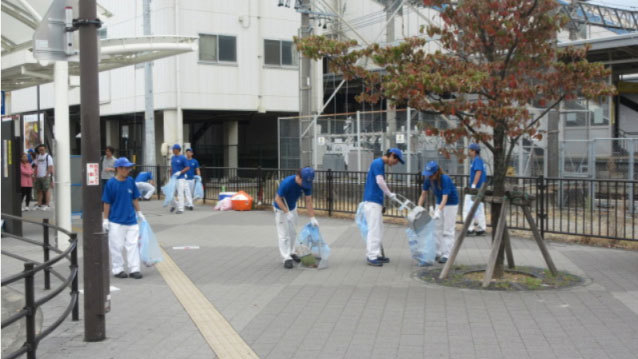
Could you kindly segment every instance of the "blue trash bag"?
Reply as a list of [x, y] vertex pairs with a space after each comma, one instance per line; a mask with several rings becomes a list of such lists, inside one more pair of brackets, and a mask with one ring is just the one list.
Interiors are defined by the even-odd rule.
[[193, 200], [198, 199], [203, 199], [204, 197], [204, 190], [202, 182], [200, 176], [195, 176], [194, 179], [195, 180], [194, 187]]
[[297, 238], [297, 244], [295, 252], [301, 260], [301, 264], [307, 267], [322, 269], [327, 267], [330, 254], [330, 249], [329, 247], [322, 237], [318, 227], [309, 223], [303, 227]]
[[436, 254], [436, 241], [435, 237], [436, 221], [432, 220], [418, 232], [416, 232], [411, 228], [405, 229], [408, 237], [410, 251], [413, 259], [417, 261], [418, 266], [429, 266], [434, 263]]
[[364, 241], [367, 241], [368, 228], [364, 212], [364, 202], [360, 202], [358, 206], [355, 216], [355, 221], [360, 231], [362, 237]]
[[148, 267], [152, 266], [157, 263], [161, 262], [163, 259], [161, 250], [154, 234], [148, 222], [145, 220], [139, 223], [140, 231], [140, 258], [142, 263]]
[[173, 200], [175, 193], [176, 187], [176, 183], [177, 179], [173, 176], [172, 175], [169, 181], [165, 186], [161, 187], [162, 193], [164, 194], [165, 198], [163, 204], [164, 207], [168, 206]]

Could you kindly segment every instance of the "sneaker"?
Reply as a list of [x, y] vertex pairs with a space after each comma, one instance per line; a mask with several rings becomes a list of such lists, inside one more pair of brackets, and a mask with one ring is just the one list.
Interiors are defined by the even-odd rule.
[[32, 209], [28, 206], [26, 206], [26, 208], [25, 206], [23, 210], [25, 211], [29, 211]]
[[378, 258], [376, 259], [372, 259], [366, 258], [367, 262], [367, 264], [371, 266], [375, 266], [379, 267], [383, 266], [383, 262], [381, 262]]
[[294, 262], [299, 263], [301, 262], [301, 259], [295, 254], [291, 254], [291, 257]]
[[51, 208], [47, 205], [43, 205], [45, 206], [41, 206], [41, 210], [46, 211], [47, 211]]
[[385, 264], [385, 263], [389, 263], [390, 261], [391, 260], [387, 257], [383, 256], [379, 256], [378, 258], [377, 256], [377, 261], [379, 261]]
[[476, 236], [481, 236], [485, 235], [486, 231], [482, 230], [481, 231], [477, 231], [476, 234]]
[[21, 211], [27, 211], [27, 208], [29, 207], [24, 207], [24, 205], [21, 209]]
[[177, 214], [183, 214], [183, 211], [178, 210], [176, 213]]
[[466, 236], [471, 236], [476, 234], [476, 232], [472, 230], [468, 230], [466, 233]]
[[140, 279], [144, 276], [138, 271], [134, 272], [133, 272], [128, 276], [135, 279]]
[[189, 206], [185, 208], [189, 209], [187, 210], [193, 211], [194, 209], [194, 207], [193, 206]]
[[127, 273], [126, 273], [123, 271], [119, 272], [118, 274], [114, 275], [115, 277], [120, 278], [126, 278], [128, 277]]
[[284, 267], [287, 269], [289, 269], [293, 268], [293, 263], [292, 259], [286, 259], [284, 263]]
[[171, 213], [175, 211], [175, 207], [171, 207], [169, 211], [171, 212]]
[[448, 258], [444, 256], [442, 257], [437, 261], [442, 264], [443, 264], [447, 262], [448, 260]]

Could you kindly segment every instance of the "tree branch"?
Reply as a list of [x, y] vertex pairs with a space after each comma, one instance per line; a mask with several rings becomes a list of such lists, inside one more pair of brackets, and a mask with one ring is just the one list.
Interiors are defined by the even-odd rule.
[[540, 115], [524, 128], [520, 135], [518, 135], [515, 139], [516, 141], [528, 130], [532, 127], [543, 117], [551, 110], [559, 104], [564, 99], [566, 95], [564, 94], [552, 105], [544, 110]]
[[[472, 133], [478, 137], [478, 132], [471, 126], [465, 122], [465, 120], [462, 115], [457, 114], [457, 117], [459, 117], [463, 126], [464, 126]], [[494, 152], [494, 147], [486, 141], [480, 140], [491, 152]]]

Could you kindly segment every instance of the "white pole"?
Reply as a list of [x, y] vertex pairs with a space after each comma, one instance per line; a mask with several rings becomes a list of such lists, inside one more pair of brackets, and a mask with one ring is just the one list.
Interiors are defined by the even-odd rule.
[[[68, 231], [71, 231], [71, 202], [70, 133], [69, 117], [68, 96], [68, 63], [64, 61], [55, 62], [54, 70], [55, 106], [54, 112], [55, 118], [56, 157], [55, 164], [56, 192], [56, 203], [55, 205], [56, 225]], [[57, 245], [59, 249], [65, 249], [68, 245], [68, 237], [64, 234], [58, 231], [57, 236]]]
[[406, 112], [407, 120], [406, 118], [407, 124], [407, 131], [406, 135], [407, 139], [407, 174], [408, 172], [407, 180], [407, 184], [409, 188], [411, 184], [411, 173], [412, 175], [411, 162], [412, 155], [411, 148], [411, 108], [407, 106], [407, 114]]
[[313, 121], [314, 142], [313, 161], [313, 167], [318, 170], [318, 158], [317, 143], [318, 139], [317, 128], [317, 123], [318, 115], [315, 115]]
[[[144, 148], [144, 164], [149, 165], [156, 165], [157, 163], [155, 153], [155, 130], [154, 107], [153, 75], [152, 62], [145, 62], [145, 107], [144, 130], [145, 135], [143, 140]], [[151, 0], [144, 0], [143, 5], [143, 17], [144, 35], [151, 35], [151, 8], [150, 4]]]
[[360, 115], [360, 111], [356, 111], [357, 132], [357, 171], [362, 171], [361, 166], [361, 130]]

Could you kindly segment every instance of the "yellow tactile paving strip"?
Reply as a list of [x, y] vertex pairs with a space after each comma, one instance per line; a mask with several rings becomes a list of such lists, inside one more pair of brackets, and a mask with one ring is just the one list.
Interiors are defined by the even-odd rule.
[[181, 270], [167, 253], [162, 249], [164, 260], [155, 266], [198, 328], [204, 338], [208, 343], [211, 348], [219, 358], [259, 358], [255, 352], [247, 344], [234, 329], [230, 324], [217, 310], [194, 284]]

